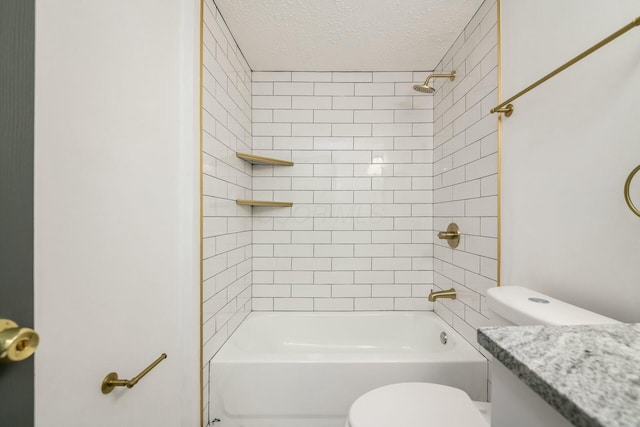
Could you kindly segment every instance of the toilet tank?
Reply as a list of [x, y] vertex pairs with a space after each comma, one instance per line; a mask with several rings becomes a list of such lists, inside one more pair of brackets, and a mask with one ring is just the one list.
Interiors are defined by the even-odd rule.
[[487, 291], [488, 305], [492, 312], [491, 320], [495, 326], [515, 325], [579, 325], [620, 323], [615, 320], [553, 298], [526, 288], [518, 286], [503, 286], [491, 288]]

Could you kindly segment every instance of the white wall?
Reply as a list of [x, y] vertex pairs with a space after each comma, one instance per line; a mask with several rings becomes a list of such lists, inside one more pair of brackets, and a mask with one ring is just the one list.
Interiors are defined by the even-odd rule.
[[[623, 186], [628, 173], [640, 163], [640, 151], [637, 95], [640, 91], [640, 29], [636, 28], [516, 101], [513, 117], [503, 119], [503, 132], [502, 281], [504, 285], [521, 285], [624, 321], [639, 321], [640, 277], [640, 220], [627, 208], [623, 196]], [[536, 1], [502, 1], [503, 95], [505, 99], [631, 21], [639, 12], [637, 0], [623, 0], [609, 4], [594, 0]], [[635, 202], [640, 205], [640, 191], [635, 191]]]
[[[488, 288], [496, 286], [497, 270], [497, 150], [497, 117], [489, 112], [497, 100], [497, 8], [495, 0], [486, 0], [437, 67], [438, 72], [457, 71], [456, 79], [452, 82], [446, 79], [436, 80], [437, 90], [434, 96], [434, 124], [435, 128], [434, 155], [434, 254], [435, 286], [440, 289], [456, 288], [457, 300], [439, 299], [435, 305], [435, 311], [477, 348], [476, 328], [488, 324], [488, 310], [485, 293]], [[445, 240], [439, 240], [435, 235], [440, 230], [446, 230], [450, 222], [458, 223], [462, 234], [460, 244], [456, 249], [450, 248]]]
[[412, 90], [413, 84], [424, 81], [427, 72], [253, 72], [253, 119], [254, 153], [295, 161], [294, 167], [272, 166], [254, 166], [253, 193], [255, 199], [293, 201], [292, 208], [253, 208], [253, 310], [349, 311], [354, 310], [414, 310], [433, 309], [426, 297], [433, 283], [432, 260], [432, 97]]
[[[197, 116], [198, 6], [197, 2], [136, 0], [89, 2], [65, 0], [53, 2], [36, 1], [35, 189], [35, 325], [42, 338], [36, 357], [36, 426], [97, 426], [124, 425], [195, 426], [199, 419], [198, 306], [198, 207]], [[122, 378], [131, 378], [165, 351], [169, 357], [131, 390], [121, 388], [106, 396], [99, 391], [102, 380], [109, 371], [117, 371]]]

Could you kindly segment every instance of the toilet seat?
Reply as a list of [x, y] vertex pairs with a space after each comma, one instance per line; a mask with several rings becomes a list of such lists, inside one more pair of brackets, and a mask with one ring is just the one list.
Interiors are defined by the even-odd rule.
[[425, 383], [400, 383], [381, 387], [366, 393], [357, 399], [350, 408], [346, 427], [488, 427], [489, 425], [475, 404], [464, 391], [451, 387], [437, 384]]

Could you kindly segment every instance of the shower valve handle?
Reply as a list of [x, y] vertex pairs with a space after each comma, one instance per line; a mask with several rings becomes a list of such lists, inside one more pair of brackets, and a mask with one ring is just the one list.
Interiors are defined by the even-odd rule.
[[446, 231], [440, 231], [438, 234], [438, 238], [443, 240], [447, 240], [448, 244], [451, 248], [455, 248], [459, 245], [461, 233], [457, 224], [453, 223], [450, 223]]
[[460, 236], [460, 232], [458, 231], [452, 232], [446, 231], [442, 231], [438, 233], [438, 238], [443, 239], [452, 239]]

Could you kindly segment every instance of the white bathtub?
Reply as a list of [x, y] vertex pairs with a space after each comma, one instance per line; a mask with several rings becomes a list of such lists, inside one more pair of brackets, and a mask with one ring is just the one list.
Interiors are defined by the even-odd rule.
[[[422, 381], [450, 385], [465, 390], [473, 400], [485, 401], [487, 397], [487, 360], [433, 312], [266, 313], [252, 312], [211, 361], [210, 396], [211, 417], [222, 420], [216, 427], [342, 427], [351, 403], [365, 392], [383, 385], [399, 382]], [[443, 331], [448, 335], [448, 344], [442, 344], [439, 337]]]

